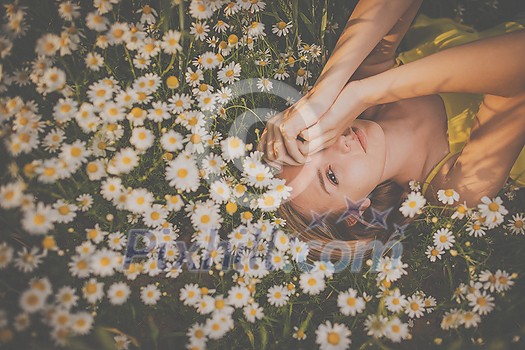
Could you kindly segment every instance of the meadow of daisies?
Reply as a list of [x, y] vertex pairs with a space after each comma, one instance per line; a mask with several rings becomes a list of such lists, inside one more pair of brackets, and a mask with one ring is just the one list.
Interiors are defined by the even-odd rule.
[[265, 120], [293, 103], [312, 86], [356, 2], [221, 0], [168, 1], [108, 0], [79, 1], [35, 0], [4, 2], [0, 35], [0, 149], [0, 343], [2, 348], [135, 349], [377, 349], [429, 347], [445, 348], [518, 347], [525, 334], [523, 323], [525, 256], [524, 192], [509, 181], [496, 198], [485, 197], [478, 206], [469, 208], [453, 189], [441, 189], [435, 193], [442, 206], [429, 205], [420, 194], [420, 183], [410, 182], [411, 192], [400, 207], [374, 213], [375, 223], [381, 226], [392, 209], [414, 219], [412, 225], [395, 228], [397, 233], [373, 259], [354, 257], [346, 264], [308, 259], [309, 245], [295, 237], [275, 211], [293, 190], [264, 163], [256, 145]]

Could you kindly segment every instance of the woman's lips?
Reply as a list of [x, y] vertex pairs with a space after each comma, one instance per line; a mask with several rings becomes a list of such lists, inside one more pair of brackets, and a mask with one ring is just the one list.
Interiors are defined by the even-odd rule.
[[367, 140], [366, 136], [362, 130], [356, 127], [351, 127], [352, 131], [356, 137], [364, 151], [366, 154], [367, 148]]

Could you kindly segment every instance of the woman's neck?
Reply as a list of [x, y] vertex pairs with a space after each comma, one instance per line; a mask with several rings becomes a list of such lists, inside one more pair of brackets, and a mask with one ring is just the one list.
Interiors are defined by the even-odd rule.
[[[413, 179], [422, 183], [430, 172], [441, 159], [449, 152], [448, 141], [446, 133], [446, 112], [431, 108], [427, 101], [423, 101], [426, 110], [425, 123], [418, 112], [415, 116], [410, 109], [406, 109], [407, 117], [399, 117], [393, 118], [386, 116], [379, 116], [376, 121], [383, 129], [385, 135], [386, 151], [386, 157], [384, 171], [380, 182], [391, 179], [408, 191], [408, 182]], [[431, 111], [445, 115], [430, 116]]]

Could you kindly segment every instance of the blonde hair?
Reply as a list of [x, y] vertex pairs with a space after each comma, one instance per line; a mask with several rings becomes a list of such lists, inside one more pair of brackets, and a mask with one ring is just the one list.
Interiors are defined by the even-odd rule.
[[[394, 223], [401, 226], [412, 220], [404, 217], [398, 210], [406, 194], [403, 188], [392, 180], [386, 180], [376, 187], [369, 196], [371, 203], [370, 207], [363, 213], [362, 218], [355, 225], [349, 226], [344, 219], [337, 224], [337, 220], [342, 212], [331, 212], [327, 215], [322, 224], [309, 227], [312, 220], [299, 211], [293, 201], [284, 202], [277, 210], [277, 214], [286, 221], [285, 229], [306, 242], [315, 242], [316, 244], [310, 246], [310, 254], [314, 257], [319, 258], [321, 251], [319, 245], [323, 246], [335, 240], [343, 241], [351, 251], [357, 251], [359, 244], [365, 244], [377, 240], [386, 243], [394, 231]], [[386, 228], [380, 225], [365, 225], [373, 219], [370, 208], [373, 208], [378, 211], [385, 211], [391, 208], [386, 221]], [[343, 252], [339, 250], [331, 251], [331, 258], [340, 259]]]

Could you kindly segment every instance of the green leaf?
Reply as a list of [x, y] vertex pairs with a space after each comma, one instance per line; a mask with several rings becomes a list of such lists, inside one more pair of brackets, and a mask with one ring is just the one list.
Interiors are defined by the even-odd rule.
[[300, 16], [303, 22], [310, 33], [315, 37], [316, 33], [315, 29], [315, 25], [312, 22], [305, 14], [301, 13], [300, 12]]
[[260, 328], [261, 344], [261, 349], [263, 349], [263, 350], [267, 348], [268, 340], [268, 334], [265, 326], [261, 324]]
[[154, 321], [152, 316], [149, 316], [148, 319], [148, 324], [150, 329], [151, 337], [155, 346], [156, 350], [158, 347], [158, 342], [159, 330]]
[[255, 339], [253, 333], [249, 328], [249, 327], [245, 321], [240, 320], [240, 323], [244, 330], [251, 344], [253, 349], [255, 349]]

